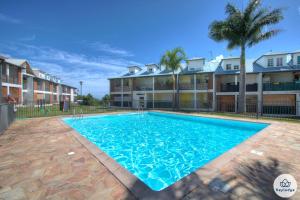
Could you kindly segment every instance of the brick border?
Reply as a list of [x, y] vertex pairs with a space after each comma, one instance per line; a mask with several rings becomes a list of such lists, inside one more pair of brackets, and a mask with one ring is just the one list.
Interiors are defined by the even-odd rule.
[[[174, 199], [174, 192], [180, 188], [181, 192], [176, 192], [176, 198], [182, 198], [199, 186], [204, 184], [198, 182], [200, 176], [205, 185], [208, 183], [220, 174], [222, 167], [236, 157], [246, 152], [249, 152], [257, 147], [261, 140], [264, 140], [275, 126], [281, 123], [279, 122], [264, 120], [239, 119], [230, 117], [202, 115], [200, 114], [192, 114], [177, 112], [169, 112], [157, 110], [155, 111], [161, 112], [184, 115], [205, 117], [242, 121], [266, 123], [270, 124], [269, 126], [258, 132], [246, 140], [214, 159], [197, 170], [179, 180], [172, 185], [160, 191], [152, 191], [149, 187], [119, 164], [94, 144], [72, 128], [73, 129], [69, 133], [73, 136], [93, 155], [109, 170], [111, 174], [115, 176], [136, 198], [151, 198]], [[98, 115], [108, 115], [125, 113], [127, 112], [116, 112], [112, 113], [104, 113]], [[69, 125], [65, 124], [61, 117], [60, 119], [66, 127], [70, 127]]]

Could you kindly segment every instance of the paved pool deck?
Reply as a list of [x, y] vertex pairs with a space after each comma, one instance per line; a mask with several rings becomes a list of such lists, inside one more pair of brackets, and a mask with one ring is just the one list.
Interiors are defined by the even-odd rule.
[[[294, 176], [298, 183], [298, 192], [290, 199], [300, 199], [300, 123], [295, 123], [248, 119], [241, 120], [271, 123], [268, 127], [249, 139], [209, 163], [195, 172], [162, 191], [158, 192], [153, 191], [111, 159], [107, 155], [68, 126], [64, 124], [60, 117], [19, 120], [15, 121], [10, 128], [0, 135], [0, 199], [156, 199], [279, 199], [273, 191], [273, 181], [280, 174], [288, 173]], [[237, 118], [219, 117], [224, 118], [237, 120]], [[207, 117], [217, 117], [209, 115]]]

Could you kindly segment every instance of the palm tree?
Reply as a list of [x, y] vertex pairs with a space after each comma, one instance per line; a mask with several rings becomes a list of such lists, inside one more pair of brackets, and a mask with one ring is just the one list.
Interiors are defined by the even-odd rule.
[[245, 95], [246, 90], [245, 81], [246, 72], [245, 71], [245, 55], [246, 47], [251, 47], [256, 44], [262, 41], [270, 38], [281, 31], [278, 29], [270, 29], [269, 26], [277, 23], [283, 19], [282, 10], [278, 9], [271, 10], [266, 8], [262, 8], [260, 0], [250, 0], [245, 10], [240, 10], [232, 4], [227, 4], [226, 9], [227, 18], [222, 21], [213, 21], [209, 28], [210, 29], [209, 36], [214, 40], [218, 42], [223, 41], [228, 41], [227, 49], [232, 49], [237, 47], [240, 48], [240, 65], [239, 88], [239, 97], [238, 112], [242, 113], [244, 112], [246, 96]]
[[[181, 62], [185, 60], [186, 59], [186, 55], [183, 49], [179, 47], [178, 47], [171, 50], [167, 50], [163, 56], [161, 57], [160, 64], [161, 65], [165, 66], [167, 70], [171, 70], [172, 71], [173, 89], [173, 110], [175, 107], [175, 102], [177, 102], [177, 99], [175, 93], [176, 88], [176, 84], [175, 71], [178, 71], [176, 70], [181, 69]], [[177, 106], [177, 103], [176, 104]]]

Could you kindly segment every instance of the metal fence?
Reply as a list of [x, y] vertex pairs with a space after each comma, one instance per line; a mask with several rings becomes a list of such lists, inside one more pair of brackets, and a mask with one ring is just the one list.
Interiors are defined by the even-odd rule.
[[20, 119], [20, 118], [43, 117], [47, 116], [68, 115], [93, 114], [119, 110], [155, 110], [153, 109], [162, 110], [169, 110], [189, 112], [195, 112], [213, 114], [229, 115], [245, 117], [264, 118], [276, 118], [295, 119], [299, 119], [300, 106], [300, 102], [283, 101], [271, 103], [262, 103], [255, 101], [247, 101], [246, 106], [246, 112], [242, 114], [237, 114], [237, 109], [238, 105], [231, 101], [217, 101], [215, 109], [214, 108], [212, 100], [204, 101], [180, 100], [174, 105], [172, 100], [153, 100], [123, 101], [109, 101], [105, 102], [101, 105], [95, 106], [90, 106], [75, 104], [70, 104], [66, 110], [62, 105], [58, 104], [49, 105], [45, 104], [18, 106], [17, 109], [16, 117]]
[[[140, 101], [129, 101], [123, 102], [123, 108], [141, 110], [139, 109], [148, 110], [158, 109], [161, 110], [188, 111], [193, 112], [228, 115], [245, 117], [266, 118], [275, 118], [296, 119], [300, 119], [299, 113], [300, 111], [300, 102], [298, 101], [293, 102], [287, 101], [278, 101], [271, 103], [262, 102], [254, 101], [250, 101], [246, 103], [245, 112], [241, 114], [237, 112], [238, 104], [232, 101], [217, 101], [215, 111], [213, 108], [213, 101], [199, 102], [195, 102], [191, 100], [180, 101], [174, 106], [171, 100], [142, 100]], [[122, 101], [113, 101], [109, 103], [113, 107], [118, 107], [122, 106]]]
[[101, 113], [111, 111], [115, 111], [117, 108], [109, 106], [109, 102], [108, 102], [101, 105], [93, 106], [82, 105], [76, 104], [70, 104], [66, 106], [61, 104], [48, 104], [26, 105], [19, 105], [17, 108], [16, 116], [18, 119], [25, 118], [42, 117], [46, 117], [62, 115], [77, 115], [88, 114]]
[[13, 104], [4, 103], [0, 103], [0, 134], [9, 127], [9, 126], [15, 119], [16, 115], [15, 111], [14, 106]]

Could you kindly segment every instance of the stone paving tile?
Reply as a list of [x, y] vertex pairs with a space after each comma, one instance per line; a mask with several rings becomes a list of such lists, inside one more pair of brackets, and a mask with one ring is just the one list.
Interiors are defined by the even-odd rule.
[[[103, 152], [99, 151], [92, 152], [93, 144], [87, 143], [83, 145], [70, 127], [66, 126], [58, 117], [42, 118], [16, 121], [4, 134], [0, 135], [0, 199], [129, 199], [136, 199], [131, 190], [136, 192], [144, 188], [137, 182], [132, 182], [137, 178], [126, 177], [126, 171], [115, 164], [111, 158], [107, 158]], [[161, 192], [143, 191], [144, 195], [137, 195], [144, 199], [228, 199], [278, 199], [273, 190], [273, 182], [276, 176], [283, 173], [291, 173], [300, 184], [300, 124], [283, 122], [269, 121], [263, 120], [272, 124], [260, 133], [252, 137], [245, 142], [232, 149], [186, 178], [186, 182], [180, 181]], [[214, 186], [217, 181], [226, 184], [226, 191]], [[264, 153], [261, 156], [251, 153], [253, 149]], [[300, 189], [299, 189], [292, 199], [300, 199]], [[124, 180], [118, 179], [118, 175], [123, 175]], [[68, 152], [75, 152], [70, 156]]]
[[[25, 120], [16, 121], [4, 134], [0, 135], [0, 199], [103, 199], [135, 199], [125, 187], [94, 157], [72, 136], [68, 132], [72, 130], [66, 126], [57, 118], [41, 118], [37, 119]], [[74, 155], [68, 155], [69, 152], [74, 152]]]

